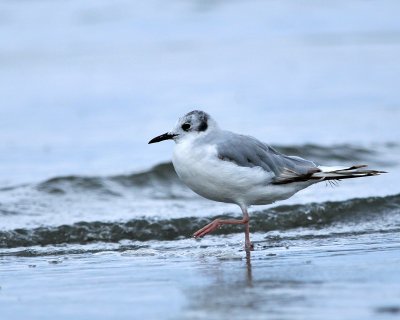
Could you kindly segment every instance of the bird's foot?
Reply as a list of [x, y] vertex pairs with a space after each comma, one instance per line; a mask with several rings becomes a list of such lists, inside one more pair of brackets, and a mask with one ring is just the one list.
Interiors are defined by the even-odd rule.
[[216, 219], [199, 230], [194, 233], [193, 236], [195, 238], [199, 238], [204, 236], [214, 231], [220, 227], [221, 225], [220, 219]]

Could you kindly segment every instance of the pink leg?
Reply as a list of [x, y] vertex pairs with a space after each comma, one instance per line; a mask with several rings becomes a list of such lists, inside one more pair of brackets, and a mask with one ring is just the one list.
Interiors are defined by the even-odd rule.
[[193, 236], [196, 238], [202, 237], [214, 231], [220, 227], [225, 224], [233, 224], [237, 225], [240, 224], [244, 224], [245, 226], [245, 247], [246, 251], [253, 250], [253, 246], [250, 241], [249, 228], [249, 216], [247, 210], [247, 208], [242, 208], [243, 214], [243, 219], [239, 220], [233, 219], [228, 220], [216, 219], [210, 223], [194, 233]]
[[249, 223], [247, 222], [245, 226], [245, 250], [248, 251], [253, 251], [254, 249], [254, 247], [250, 240]]

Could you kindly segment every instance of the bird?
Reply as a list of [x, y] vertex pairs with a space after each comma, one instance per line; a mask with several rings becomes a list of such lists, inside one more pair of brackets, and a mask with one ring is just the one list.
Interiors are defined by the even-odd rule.
[[191, 189], [202, 197], [219, 202], [230, 203], [239, 205], [243, 215], [242, 219], [216, 219], [193, 234], [194, 238], [200, 238], [214, 231], [224, 225], [245, 225], [245, 251], [251, 251], [254, 247], [250, 240], [249, 222], [250, 218], [248, 210], [251, 205], [264, 205], [287, 199], [299, 191], [319, 182], [371, 176], [375, 176], [385, 172], [365, 169], [366, 165], [355, 165], [347, 167], [318, 166], [315, 162], [296, 156], [290, 156], [280, 153], [274, 148], [251, 136], [239, 134], [221, 129], [216, 122], [208, 113], [198, 110], [193, 110], [178, 119], [177, 123], [171, 130], [152, 139], [147, 143], [151, 144], [172, 139], [175, 143], [172, 159], [173, 166], [179, 178]]

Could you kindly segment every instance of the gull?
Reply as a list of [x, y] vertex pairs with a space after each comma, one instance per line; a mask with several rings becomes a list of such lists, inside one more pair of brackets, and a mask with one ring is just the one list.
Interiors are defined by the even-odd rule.
[[250, 240], [248, 208], [253, 205], [265, 205], [289, 198], [299, 191], [321, 181], [338, 180], [378, 175], [384, 171], [369, 170], [365, 169], [366, 165], [355, 165], [348, 167], [340, 167], [318, 166], [312, 161], [295, 156], [288, 156], [281, 153], [270, 146], [250, 136], [238, 134], [220, 129], [215, 120], [206, 112], [194, 110], [180, 118], [172, 130], [156, 137], [149, 141], [150, 144], [167, 140], [172, 140], [176, 143], [173, 152], [172, 162], [175, 170], [180, 179], [191, 189], [196, 193], [208, 199], [220, 202], [236, 204], [240, 207], [243, 215], [243, 219], [216, 219], [193, 234], [196, 239], [214, 231], [225, 224], [245, 225], [245, 251], [253, 250], [253, 246]]

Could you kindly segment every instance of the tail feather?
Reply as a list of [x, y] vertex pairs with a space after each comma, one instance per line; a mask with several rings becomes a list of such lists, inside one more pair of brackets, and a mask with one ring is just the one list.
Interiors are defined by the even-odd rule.
[[295, 182], [316, 181], [316, 182], [323, 181], [334, 180], [339, 181], [343, 179], [357, 178], [361, 177], [374, 176], [378, 175], [382, 173], [386, 173], [385, 171], [371, 170], [364, 169], [368, 165], [354, 165], [350, 167], [316, 167], [311, 170], [305, 174], [300, 174], [292, 170], [288, 169], [284, 169], [280, 175], [275, 178], [274, 184], [286, 184]]
[[320, 167], [321, 171], [314, 173], [311, 178], [323, 180], [339, 180], [353, 178], [365, 177], [370, 176], [374, 176], [378, 175], [382, 173], [387, 173], [384, 171], [372, 170], [364, 169], [368, 165], [356, 165], [349, 167], [345, 168], [327, 167]]

